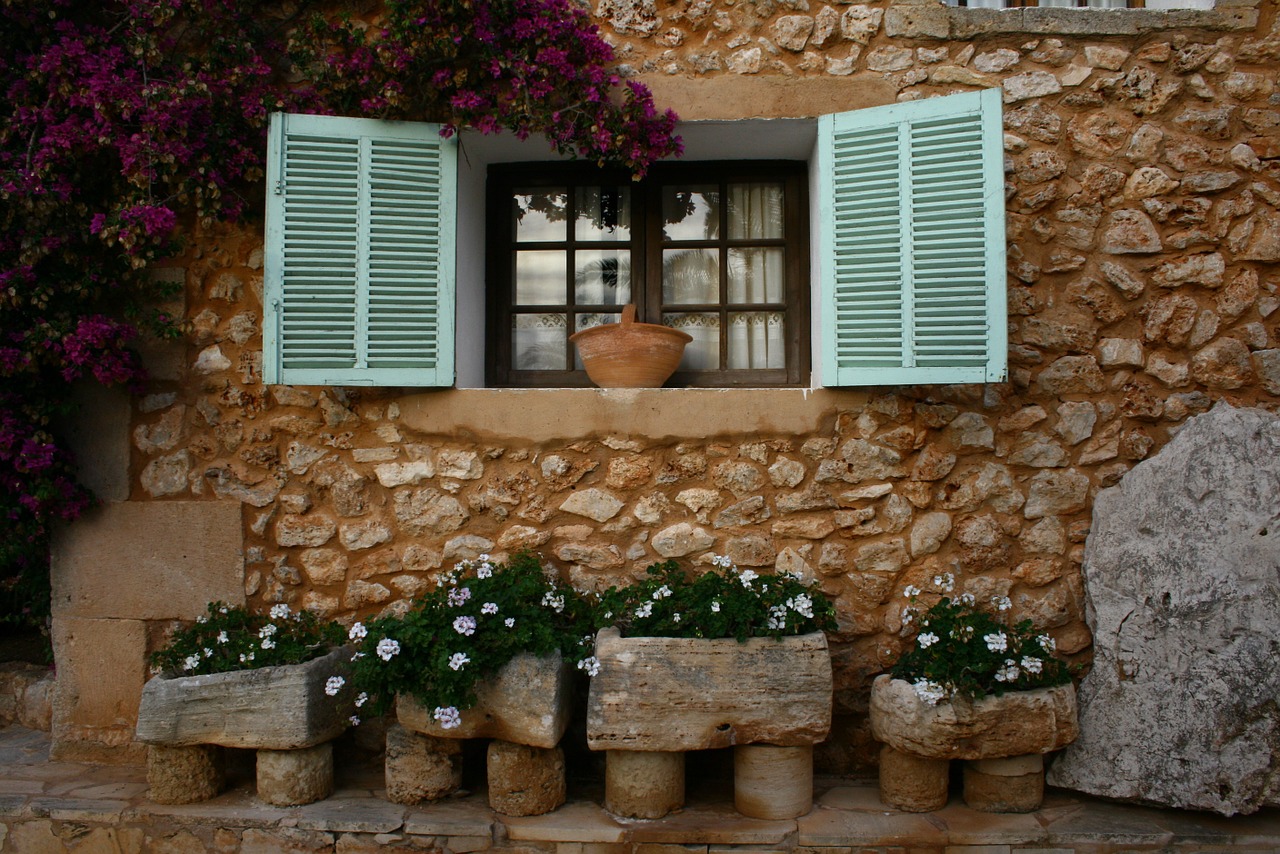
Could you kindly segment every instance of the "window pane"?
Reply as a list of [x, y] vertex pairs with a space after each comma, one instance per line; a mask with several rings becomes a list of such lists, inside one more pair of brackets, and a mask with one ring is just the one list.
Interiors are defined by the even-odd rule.
[[713, 313], [664, 313], [662, 320], [664, 325], [681, 330], [692, 336], [693, 340], [686, 346], [678, 370], [710, 370], [719, 369], [719, 341], [720, 335], [718, 315]]
[[729, 249], [728, 254], [729, 301], [735, 303], [779, 303], [783, 301], [784, 251], [781, 247], [754, 249]]
[[785, 367], [783, 312], [747, 312], [729, 314], [728, 365], [729, 369], [780, 369]]
[[513, 316], [512, 367], [519, 370], [564, 370], [566, 366], [567, 324], [566, 317], [561, 314], [518, 314]]
[[662, 295], [663, 305], [719, 303], [719, 253], [713, 249], [663, 250]]
[[631, 301], [630, 253], [625, 250], [580, 250], [575, 253], [575, 302], [579, 305], [624, 305]]
[[[601, 325], [611, 323], [618, 323], [621, 319], [621, 314], [613, 313], [582, 313], [575, 316], [575, 332]], [[584, 370], [584, 365], [575, 345], [574, 350], [574, 369], [579, 370]]]
[[777, 239], [783, 237], [784, 215], [783, 185], [777, 182], [732, 184], [729, 188], [728, 229], [730, 239]]
[[539, 305], [552, 304], [563, 305], [567, 303], [566, 269], [567, 259], [566, 252], [559, 250], [527, 250], [516, 252], [516, 303], [520, 305]]
[[546, 190], [515, 190], [512, 207], [516, 239], [520, 241], [564, 241], [568, 232], [566, 226], [568, 195], [564, 188]]
[[580, 241], [595, 240], [613, 240], [624, 241], [630, 239], [630, 190], [626, 187], [594, 187], [579, 187], [576, 192], [576, 203], [577, 217], [575, 227], [575, 238]]
[[665, 240], [691, 240], [714, 239], [719, 238], [719, 190], [715, 185], [681, 187], [683, 186], [663, 186], [662, 195], [663, 223], [663, 235]]

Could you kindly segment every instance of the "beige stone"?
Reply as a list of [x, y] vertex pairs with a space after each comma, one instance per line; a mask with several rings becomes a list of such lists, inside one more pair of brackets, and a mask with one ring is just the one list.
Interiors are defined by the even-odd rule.
[[327, 742], [310, 747], [284, 750], [259, 749], [256, 755], [256, 775], [257, 795], [264, 802], [277, 806], [303, 805], [327, 798], [334, 791], [333, 746]]
[[964, 797], [966, 805], [973, 809], [985, 812], [1014, 813], [1031, 812], [1040, 808], [1043, 800], [1044, 783], [1043, 756], [1039, 754], [1003, 759], [992, 759], [965, 762], [963, 775]]
[[390, 724], [386, 731], [385, 785], [388, 801], [401, 804], [413, 804], [441, 799], [458, 790], [462, 783], [462, 741], [451, 738], [438, 738], [414, 732], [399, 724]]
[[178, 746], [150, 745], [147, 754], [147, 766], [148, 798], [157, 804], [191, 804], [211, 799], [220, 792], [225, 782], [223, 749], [212, 745]]
[[737, 810], [748, 817], [772, 820], [792, 819], [809, 813], [813, 806], [813, 745], [786, 747], [760, 744], [756, 745], [739, 745], [734, 748], [734, 803]]
[[559, 747], [540, 748], [498, 740], [489, 743], [487, 755], [488, 795], [490, 807], [500, 814], [514, 816], [542, 815], [555, 809], [564, 803], [566, 798], [565, 765], [563, 753]]
[[616, 815], [632, 818], [656, 819], [684, 806], [685, 797], [685, 758], [683, 752], [642, 752], [626, 750], [609, 750], [606, 754], [605, 809]]
[[931, 812], [942, 808], [947, 804], [949, 763], [947, 759], [926, 758], [901, 751], [885, 744], [881, 749], [879, 757], [879, 794], [881, 802], [890, 807], [908, 812]]
[[58, 669], [52, 697], [52, 757], [64, 759], [142, 761], [145, 750], [132, 742], [139, 700], [146, 677], [147, 627], [143, 621], [55, 616], [53, 622], [53, 647]]

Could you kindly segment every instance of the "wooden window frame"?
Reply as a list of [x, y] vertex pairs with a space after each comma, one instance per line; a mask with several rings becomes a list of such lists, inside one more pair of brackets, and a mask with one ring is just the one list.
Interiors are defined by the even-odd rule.
[[[807, 383], [810, 371], [810, 340], [808, 166], [804, 161], [706, 161], [655, 165], [644, 180], [632, 183], [632, 298], [642, 322], [661, 323], [662, 310], [661, 260], [663, 248], [674, 244], [662, 240], [661, 187], [674, 183], [683, 185], [782, 180], [786, 200], [783, 238], [776, 242], [786, 248], [784, 302], [756, 310], [785, 310], [784, 342], [786, 361], [783, 369], [750, 369], [676, 372], [667, 385], [682, 387], [796, 387]], [[514, 241], [510, 219], [510, 198], [514, 189], [603, 183], [626, 184], [631, 180], [625, 172], [597, 168], [588, 163], [536, 163], [490, 165], [487, 184], [486, 231], [486, 385], [493, 387], [591, 387], [585, 371], [519, 371], [511, 368]], [[720, 303], [714, 306], [680, 306], [668, 310], [718, 312], [721, 319], [721, 365], [726, 363], [728, 312], [745, 310], [727, 302], [727, 265], [723, 263], [727, 250], [738, 244], [756, 246], [772, 241], [729, 239], [722, 223], [721, 236], [713, 242], [720, 255]], [[710, 248], [711, 241], [699, 241]]]

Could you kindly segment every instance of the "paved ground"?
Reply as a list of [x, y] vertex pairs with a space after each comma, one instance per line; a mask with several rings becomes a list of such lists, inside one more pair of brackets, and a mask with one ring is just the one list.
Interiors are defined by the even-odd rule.
[[430, 850], [458, 854], [491, 850], [519, 854], [855, 854], [878, 852], [898, 854], [1104, 854], [1135, 851], [1211, 852], [1228, 851], [1280, 852], [1280, 810], [1228, 819], [1206, 814], [1132, 807], [1051, 791], [1041, 811], [1025, 815], [995, 815], [971, 811], [956, 797], [944, 811], [913, 815], [884, 809], [871, 782], [822, 780], [814, 811], [794, 821], [760, 821], [736, 815], [725, 792], [690, 791], [690, 803], [684, 811], [657, 821], [620, 821], [603, 812], [591, 792], [577, 792], [563, 808], [543, 817], [513, 818], [493, 814], [481, 792], [415, 808], [385, 802], [377, 768], [363, 767], [339, 773], [338, 792], [326, 801], [298, 808], [269, 808], [254, 796], [251, 778], [244, 769], [228, 791], [212, 801], [192, 806], [160, 806], [146, 800], [145, 768], [137, 766], [102, 766], [50, 761], [47, 734], [12, 726], [0, 730], [0, 852], [61, 852], [127, 854], [134, 852], [257, 854], [268, 852], [370, 852]]

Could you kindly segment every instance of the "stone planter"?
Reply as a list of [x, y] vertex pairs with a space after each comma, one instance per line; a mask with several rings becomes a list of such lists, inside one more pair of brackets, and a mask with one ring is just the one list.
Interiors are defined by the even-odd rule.
[[1043, 755], [1068, 745], [1079, 735], [1075, 690], [1072, 684], [981, 698], [972, 702], [955, 700], [931, 707], [919, 699], [910, 683], [881, 674], [872, 685], [870, 716], [873, 735], [885, 745], [881, 755], [881, 798], [886, 804], [910, 811], [931, 811], [946, 804], [949, 760], [965, 759], [965, 800], [972, 808], [994, 812], [1026, 812], [1039, 808], [1043, 791]]
[[440, 726], [430, 710], [410, 696], [397, 697], [397, 713], [400, 729], [388, 737], [386, 774], [388, 797], [403, 804], [443, 798], [461, 786], [461, 753], [457, 742], [467, 738], [490, 738], [487, 766], [490, 806], [504, 815], [538, 815], [554, 810], [565, 801], [564, 757], [558, 745], [570, 719], [571, 668], [556, 654], [540, 658], [524, 653], [512, 659], [492, 677], [476, 685], [477, 704], [461, 713], [461, 725], [447, 730]]
[[622, 638], [616, 629], [604, 629], [597, 636], [596, 653], [601, 669], [591, 681], [587, 725], [588, 747], [607, 752], [605, 805], [611, 812], [632, 817], [655, 818], [684, 805], [683, 755], [686, 751], [735, 746], [735, 802], [740, 812], [758, 818], [791, 818], [807, 813], [812, 807], [812, 745], [825, 738], [831, 726], [832, 673], [825, 635], [818, 633], [781, 639], [757, 638], [746, 641], [648, 637]]
[[136, 729], [136, 738], [149, 745], [148, 772], [151, 799], [163, 803], [189, 803], [213, 797], [221, 788], [220, 746], [258, 750], [258, 795], [276, 806], [309, 803], [327, 797], [332, 791], [332, 751], [328, 742], [344, 731], [354, 710], [350, 690], [335, 698], [324, 693], [327, 680], [334, 676], [349, 677], [347, 665], [353, 650], [343, 647], [304, 664], [195, 676], [157, 675], [144, 686]]

